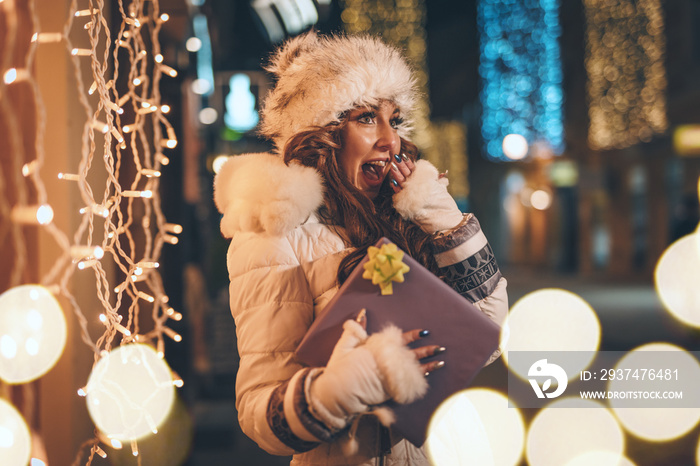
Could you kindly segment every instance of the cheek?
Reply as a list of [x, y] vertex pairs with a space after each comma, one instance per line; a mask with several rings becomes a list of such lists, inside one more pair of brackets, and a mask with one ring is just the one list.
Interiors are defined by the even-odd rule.
[[371, 148], [371, 144], [369, 144], [365, 138], [356, 137], [345, 140], [340, 156], [341, 164], [347, 170], [356, 170]]

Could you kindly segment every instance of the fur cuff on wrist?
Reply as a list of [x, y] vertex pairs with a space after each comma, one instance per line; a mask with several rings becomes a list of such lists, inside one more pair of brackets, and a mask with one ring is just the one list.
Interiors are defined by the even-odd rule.
[[331, 434], [335, 434], [345, 428], [349, 420], [345, 417], [335, 415], [328, 410], [325, 405], [312, 395], [312, 385], [315, 379], [322, 375], [324, 371], [322, 368], [313, 368], [307, 378], [304, 390], [305, 396], [308, 404], [309, 410], [313, 417], [323, 423], [328, 429]]
[[365, 345], [372, 353], [385, 382], [384, 387], [395, 401], [402, 404], [409, 403], [422, 397], [428, 389], [428, 384], [418, 361], [413, 353], [403, 342], [402, 331], [394, 326], [390, 326], [379, 332], [369, 337]]
[[420, 160], [416, 162], [414, 171], [403, 184], [403, 189], [393, 196], [393, 203], [396, 210], [405, 220], [411, 220], [428, 214], [424, 207], [432, 205], [432, 201], [435, 194], [436, 184], [442, 185], [444, 190], [449, 183], [447, 177], [439, 178], [439, 171], [429, 162], [425, 160]]

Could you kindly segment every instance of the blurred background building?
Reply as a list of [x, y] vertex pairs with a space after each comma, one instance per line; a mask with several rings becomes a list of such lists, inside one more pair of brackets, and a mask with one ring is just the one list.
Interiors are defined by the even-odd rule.
[[[654, 292], [654, 269], [669, 244], [696, 230], [700, 217], [698, 185], [700, 170], [700, 1], [690, 0], [162, 0], [159, 9], [171, 17], [159, 34], [164, 61], [178, 71], [176, 78], [161, 81], [160, 91], [180, 143], [169, 153], [170, 164], [160, 186], [163, 212], [183, 229], [178, 246], [163, 251], [161, 273], [173, 307], [182, 311], [183, 319], [172, 324], [184, 342], [167, 344], [166, 353], [171, 367], [185, 380], [178, 415], [183, 453], [176, 460], [160, 458], [148, 464], [267, 465], [288, 464], [289, 459], [268, 457], [238, 431], [233, 398], [237, 363], [235, 327], [228, 308], [227, 242], [219, 235], [219, 216], [212, 201], [212, 181], [217, 168], [228, 156], [271, 150], [270, 142], [257, 138], [258, 109], [272, 83], [262, 67], [276, 44], [307, 30], [378, 34], [405, 50], [417, 72], [422, 93], [415, 140], [423, 156], [450, 173], [450, 188], [462, 209], [476, 213], [511, 286], [511, 303], [535, 288], [563, 287], [581, 294], [593, 304], [603, 327], [602, 349], [625, 351], [648, 341], [663, 340], [697, 351], [697, 332], [667, 315]], [[93, 428], [74, 394], [89, 372], [91, 357], [82, 354], [78, 336], [69, 341], [69, 356], [40, 383], [38, 412], [52, 464], [67, 464]], [[629, 435], [627, 456], [638, 465], [694, 464], [699, 431], [695, 429], [662, 449]], [[38, 56], [40, 72], [53, 74], [42, 81], [51, 117], [68, 126], [77, 109], [68, 90], [66, 62], [47, 53]], [[67, 0], [35, 0], [41, 25], [60, 27], [70, 6]], [[484, 384], [506, 390], [503, 364], [483, 374]], [[30, 257], [31, 275], [38, 278], [48, 269], [39, 245]], [[104, 7], [112, 17], [111, 29], [119, 30], [119, 2], [107, 0]], [[133, 458], [111, 454], [113, 464], [135, 464]], [[51, 414], [56, 398], [73, 400]], [[61, 158], [72, 158], [68, 142]], [[3, 153], [3, 171], [11, 170]], [[31, 245], [42, 243], [32, 232]], [[154, 451], [164, 447], [154, 440]]]

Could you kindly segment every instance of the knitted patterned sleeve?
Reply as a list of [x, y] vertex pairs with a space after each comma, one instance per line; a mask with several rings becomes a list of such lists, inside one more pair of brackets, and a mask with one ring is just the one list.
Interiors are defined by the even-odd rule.
[[300, 371], [289, 381], [277, 387], [271, 395], [267, 412], [267, 421], [272, 431], [280, 441], [295, 451], [300, 452], [308, 451], [318, 446], [320, 441], [331, 442], [339, 432], [333, 432], [310, 413], [306, 393], [315, 372], [320, 370], [307, 368]]
[[[492, 320], [502, 327], [508, 311], [507, 284], [499, 269], [494, 253], [485, 236], [476, 217], [472, 214], [465, 214], [463, 221], [458, 225], [450, 230], [435, 235], [433, 246], [441, 277], [449, 285], [468, 300], [473, 303]], [[492, 362], [501, 354], [498, 350], [488, 362]]]

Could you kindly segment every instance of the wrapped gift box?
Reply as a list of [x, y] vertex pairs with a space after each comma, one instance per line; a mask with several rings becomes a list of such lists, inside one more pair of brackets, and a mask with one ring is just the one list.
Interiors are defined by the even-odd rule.
[[[336, 343], [342, 333], [342, 325], [346, 320], [356, 318], [362, 308], [367, 310], [367, 334], [379, 331], [389, 324], [393, 324], [405, 331], [416, 329], [427, 329], [431, 334], [415, 342], [411, 346], [437, 345], [446, 347], [446, 352], [422, 361], [445, 360], [445, 367], [432, 372], [428, 377], [429, 389], [425, 397], [410, 404], [402, 405], [390, 402], [397, 419], [391, 428], [419, 447], [424, 443], [430, 418], [441, 403], [451, 395], [468, 387], [472, 380], [497, 348], [499, 343], [500, 328], [472, 304], [408, 255], [404, 255], [403, 262], [411, 268], [404, 276], [404, 282], [392, 282], [393, 293], [382, 295], [380, 286], [363, 277], [365, 263], [369, 262], [369, 254], [354, 270], [319, 317], [315, 320], [296, 351], [297, 359], [310, 366], [317, 367], [325, 366]], [[390, 243], [385, 237], [375, 247]]]

